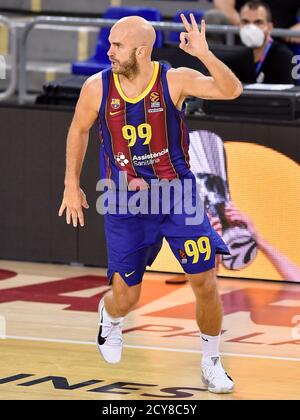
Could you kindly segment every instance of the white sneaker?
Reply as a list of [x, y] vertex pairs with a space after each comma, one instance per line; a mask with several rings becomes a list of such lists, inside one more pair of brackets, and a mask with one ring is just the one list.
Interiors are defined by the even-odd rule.
[[202, 380], [204, 385], [207, 386], [208, 390], [213, 393], [218, 393], [223, 394], [232, 392], [235, 384], [225, 371], [223, 367], [219, 355], [214, 357], [207, 357], [202, 360]]
[[119, 363], [121, 361], [122, 351], [122, 323], [123, 319], [118, 322], [112, 322], [105, 317], [104, 310], [104, 298], [102, 298], [99, 303], [98, 309], [100, 318], [99, 325], [100, 326], [99, 331], [97, 338], [97, 346], [100, 353], [106, 362], [113, 364]]

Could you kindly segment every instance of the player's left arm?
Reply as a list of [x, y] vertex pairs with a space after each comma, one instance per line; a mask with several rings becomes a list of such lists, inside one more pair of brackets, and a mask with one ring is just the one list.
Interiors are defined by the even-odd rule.
[[175, 70], [177, 79], [182, 87], [181, 97], [194, 96], [205, 99], [234, 99], [241, 95], [243, 88], [241, 83], [231, 70], [210, 51], [206, 40], [205, 31], [205, 20], [201, 21], [201, 32], [200, 32], [193, 14], [190, 15], [191, 25], [186, 18], [182, 13], [181, 17], [187, 32], [180, 33], [180, 43], [179, 47], [187, 53], [196, 57], [205, 65], [211, 75], [208, 77], [194, 70], [182, 67]]

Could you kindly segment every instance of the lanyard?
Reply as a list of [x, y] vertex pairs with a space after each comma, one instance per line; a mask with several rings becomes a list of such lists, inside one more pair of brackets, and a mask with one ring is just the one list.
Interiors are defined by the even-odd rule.
[[260, 72], [263, 64], [272, 45], [274, 41], [273, 38], [270, 37], [266, 46], [264, 50], [261, 58], [256, 64], [256, 74], [258, 75]]

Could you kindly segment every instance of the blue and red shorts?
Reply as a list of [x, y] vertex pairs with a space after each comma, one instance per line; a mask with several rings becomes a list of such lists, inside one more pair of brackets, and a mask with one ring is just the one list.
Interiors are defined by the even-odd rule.
[[[160, 206], [158, 214], [151, 214], [150, 210], [146, 214], [140, 213], [136, 214], [119, 212], [124, 203], [118, 202], [116, 214], [108, 213], [104, 216], [108, 258], [108, 277], [110, 284], [114, 273], [119, 273], [128, 286], [138, 285], [141, 281], [147, 266], [151, 266], [162, 247], [163, 237], [167, 240], [174, 255], [181, 265], [186, 274], [195, 274], [207, 271], [215, 267], [215, 260], [216, 254], [230, 254], [228, 247], [216, 231], [212, 228], [207, 215], [202, 208], [203, 204], [199, 200], [196, 188], [193, 187], [189, 193], [193, 199], [193, 203], [202, 215], [200, 223], [194, 224], [187, 224], [187, 219], [191, 217], [191, 211], [186, 212], [185, 205], [183, 211], [179, 213], [175, 210], [175, 198], [171, 199], [170, 211], [166, 215]], [[143, 192], [148, 198], [149, 209], [151, 205], [150, 189]], [[133, 193], [127, 190], [126, 197], [127, 203]]]

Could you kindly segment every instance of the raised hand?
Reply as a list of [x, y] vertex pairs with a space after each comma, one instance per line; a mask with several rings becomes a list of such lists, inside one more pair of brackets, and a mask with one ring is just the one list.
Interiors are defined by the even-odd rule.
[[181, 14], [181, 18], [187, 32], [181, 32], [180, 37], [180, 42], [179, 47], [187, 53], [200, 59], [207, 56], [209, 54], [209, 50], [205, 35], [206, 29], [205, 21], [203, 19], [201, 22], [201, 33], [199, 30], [198, 25], [193, 14], [191, 12], [190, 17], [191, 22], [190, 24], [184, 14]]

